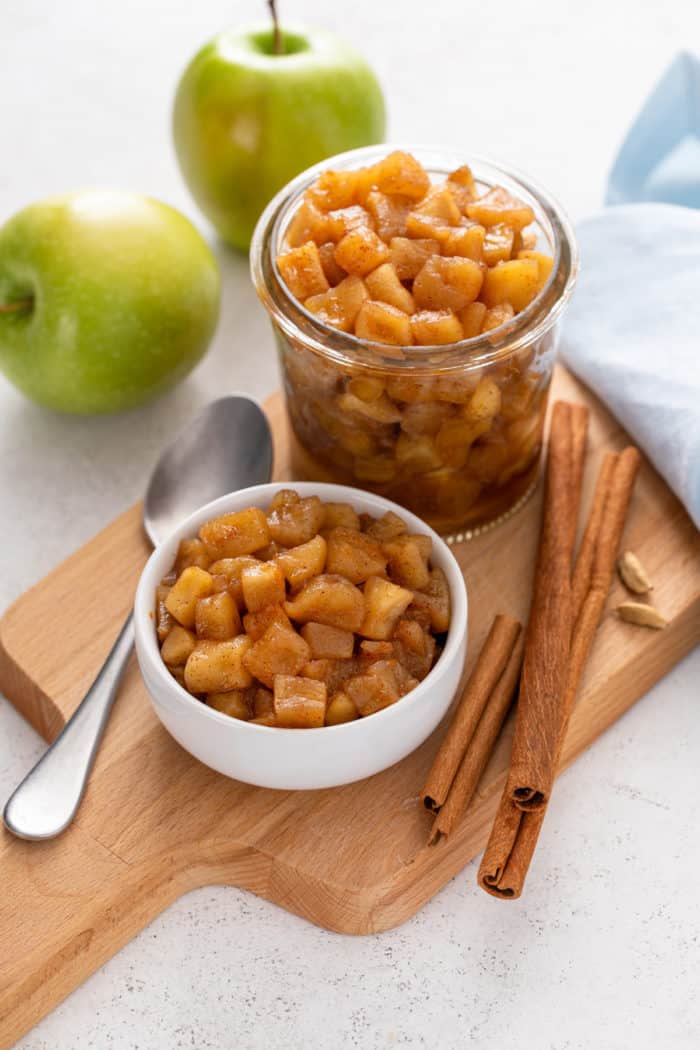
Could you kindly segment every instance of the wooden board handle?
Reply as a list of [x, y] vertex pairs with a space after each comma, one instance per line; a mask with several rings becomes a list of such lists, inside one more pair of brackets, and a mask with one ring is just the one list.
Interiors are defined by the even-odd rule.
[[44, 842], [28, 842], [15, 838], [3, 828], [0, 847], [0, 1049], [5, 1050], [168, 905], [182, 893], [183, 887], [165, 871], [149, 878], [140, 865], [128, 865], [75, 824], [59, 838]]

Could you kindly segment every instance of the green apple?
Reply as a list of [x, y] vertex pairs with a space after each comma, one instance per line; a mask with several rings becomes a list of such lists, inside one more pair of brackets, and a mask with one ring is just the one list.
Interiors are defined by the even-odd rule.
[[26, 396], [56, 411], [84, 414], [111, 412], [133, 407], [163, 392], [185, 376], [204, 354], [217, 324], [220, 284], [217, 263], [201, 235], [181, 213], [157, 200], [122, 191], [92, 190], [52, 197], [22, 209], [0, 229], [0, 369]]
[[175, 99], [173, 123], [176, 152], [185, 180], [201, 209], [228, 243], [239, 249], [247, 249], [259, 214], [279, 189], [306, 168], [336, 153], [383, 141], [386, 117], [381, 89], [371, 69], [351, 47], [326, 31], [293, 29], [279, 30], [281, 53], [275, 53], [275, 31], [266, 27], [224, 32], [200, 50], [182, 76]]

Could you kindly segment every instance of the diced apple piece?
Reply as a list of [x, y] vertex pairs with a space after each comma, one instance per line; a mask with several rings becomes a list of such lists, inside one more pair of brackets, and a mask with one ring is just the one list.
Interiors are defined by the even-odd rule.
[[445, 345], [457, 342], [463, 338], [463, 332], [461, 324], [457, 317], [449, 308], [445, 310], [422, 310], [412, 316], [411, 321], [411, 330], [415, 343], [426, 346], [435, 345]]
[[471, 422], [480, 423], [485, 420], [490, 422], [501, 410], [502, 396], [499, 386], [489, 376], [480, 380], [469, 402], [465, 407], [463, 411], [464, 418]]
[[251, 718], [250, 723], [270, 727], [278, 727], [278, 724], [274, 714], [274, 710], [269, 714]]
[[170, 667], [183, 666], [195, 647], [197, 640], [194, 633], [176, 623], [163, 642], [161, 649], [161, 656], [164, 662]]
[[389, 248], [374, 231], [367, 227], [360, 227], [346, 234], [337, 244], [334, 255], [337, 264], [348, 273], [363, 277], [389, 258], [390, 254]]
[[301, 635], [310, 647], [313, 659], [348, 659], [353, 655], [354, 645], [354, 636], [352, 631], [342, 629], [311, 621], [304, 624], [301, 630]]
[[270, 501], [267, 510], [268, 515], [271, 511], [281, 509], [299, 503], [301, 498], [297, 490], [290, 488], [285, 488], [277, 491]]
[[427, 633], [431, 631], [431, 624], [430, 617], [427, 611], [412, 604], [406, 611], [402, 619], [418, 623], [423, 630]]
[[433, 401], [428, 402], [408, 404], [402, 410], [401, 428], [407, 435], [416, 436], [420, 435], [435, 436], [445, 418], [446, 411], [444, 406]]
[[327, 554], [326, 565], [329, 573], [342, 576], [356, 584], [363, 583], [371, 576], [383, 574], [386, 568], [386, 558], [378, 541], [358, 531], [338, 527], [329, 532], [327, 538]]
[[286, 552], [287, 548], [272, 541], [267, 546], [256, 551], [255, 558], [258, 561], [265, 562], [272, 561], [282, 554]]
[[412, 404], [417, 403], [429, 403], [435, 401], [434, 390], [434, 379], [429, 376], [412, 374], [408, 371], [403, 374], [387, 376], [386, 387], [388, 395], [394, 400]]
[[421, 203], [416, 206], [407, 219], [407, 226], [409, 233], [412, 233], [411, 219], [418, 217], [431, 220], [432, 224], [439, 227], [457, 226], [460, 222], [461, 216], [460, 210], [448, 186], [443, 184], [432, 188], [427, 194]]
[[269, 531], [265, 515], [262, 510], [252, 507], [242, 511], [230, 513], [205, 523], [200, 529], [200, 536], [213, 559], [233, 558], [243, 555], [249, 555], [266, 546], [272, 538]]
[[367, 716], [392, 704], [418, 684], [417, 680], [408, 674], [395, 658], [376, 661], [368, 665], [366, 673], [354, 676], [345, 684], [345, 692], [352, 700], [362, 716]]
[[258, 563], [258, 559], [250, 556], [243, 556], [234, 558], [222, 558], [210, 565], [210, 569], [214, 582], [214, 592], [226, 589], [230, 592], [239, 609], [244, 609], [244, 603], [241, 582], [242, 573], [244, 568]]
[[369, 297], [369, 293], [363, 281], [359, 277], [352, 275], [344, 278], [337, 286], [322, 294], [310, 297], [303, 305], [322, 322], [346, 332], [352, 331], [358, 313], [362, 305]]
[[414, 279], [430, 257], [440, 254], [440, 245], [438, 241], [432, 238], [417, 239], [402, 237], [393, 237], [390, 243], [390, 260], [396, 271], [398, 277], [401, 281]]
[[491, 441], [481, 444], [476, 444], [471, 448], [467, 463], [467, 471], [481, 482], [485, 484], [491, 484], [496, 481], [512, 453], [506, 441], [502, 438], [497, 441]]
[[462, 325], [464, 339], [473, 338], [481, 333], [484, 320], [487, 308], [484, 303], [476, 301], [467, 305], [459, 314], [459, 318]]
[[446, 183], [461, 211], [466, 214], [466, 207], [476, 198], [476, 188], [472, 171], [468, 165], [463, 165], [448, 175]]
[[553, 266], [553, 259], [549, 256], [537, 251], [531, 250], [522, 250], [518, 252], [518, 259], [523, 260], [530, 260], [536, 262], [538, 269], [538, 275], [537, 292], [541, 291], [547, 282], [551, 273]]
[[[175, 621], [166, 606], [166, 600], [171, 588], [167, 585], [161, 584], [156, 588], [156, 631], [159, 642], [163, 642], [174, 625]], [[358, 520], [358, 529], [359, 527], [359, 518]]]
[[252, 699], [253, 715], [256, 718], [263, 718], [267, 716], [274, 716], [274, 700], [272, 691], [263, 687], [259, 687], [253, 690], [253, 701]]
[[393, 704], [401, 697], [396, 682], [385, 676], [380, 677], [368, 674], [362, 674], [350, 678], [345, 685], [345, 692], [361, 715], [365, 717]]
[[410, 320], [405, 312], [385, 303], [367, 300], [363, 304], [357, 316], [355, 324], [355, 334], [359, 337], [370, 341], [400, 346], [406, 346], [412, 343]]
[[298, 247], [292, 248], [278, 256], [277, 265], [282, 278], [292, 294], [299, 300], [303, 302], [311, 296], [317, 295], [328, 290], [329, 284], [322, 266], [317, 244], [311, 240]]
[[389, 242], [394, 236], [404, 236], [406, 232], [406, 217], [414, 205], [414, 201], [396, 196], [389, 196], [377, 190], [372, 190], [367, 196], [367, 208], [373, 219], [376, 231], [385, 242]]
[[372, 167], [372, 176], [374, 184], [381, 192], [391, 195], [407, 197], [413, 200], [421, 200], [430, 189], [430, 180], [428, 174], [419, 162], [411, 155], [402, 151], [395, 151]]
[[209, 596], [213, 589], [213, 581], [210, 573], [196, 566], [190, 566], [182, 572], [170, 590], [166, 599], [165, 604], [168, 612], [182, 625], [191, 629], [195, 623], [197, 602], [202, 598]]
[[444, 465], [454, 469], [461, 469], [467, 460], [472, 443], [490, 427], [490, 419], [482, 423], [477, 423], [461, 418], [450, 418], [444, 423], [435, 439], [435, 445]]
[[339, 266], [335, 260], [335, 242], [329, 241], [320, 246], [319, 251], [319, 256], [324, 273], [331, 287], [335, 287], [347, 276], [344, 270]]
[[246, 721], [250, 720], [251, 712], [247, 691], [237, 689], [227, 692], [213, 692], [207, 695], [206, 704], [210, 707], [233, 718]]
[[361, 520], [363, 527], [363, 532], [382, 543], [408, 531], [405, 522], [397, 515], [392, 511], [388, 511], [379, 519], [375, 519], [368, 515], [361, 516]]
[[393, 641], [397, 659], [410, 675], [420, 681], [427, 675], [431, 668], [434, 660], [436, 648], [435, 638], [415, 620], [401, 619], [394, 633]]
[[482, 260], [488, 266], [495, 266], [498, 262], [510, 259], [514, 243], [514, 231], [512, 227], [501, 223], [487, 229], [482, 251]]
[[251, 640], [245, 635], [240, 635], [232, 639], [221, 641], [200, 640], [188, 658], [185, 668], [185, 681], [187, 689], [193, 693], [213, 693], [248, 688], [252, 683], [252, 678], [245, 666], [245, 659], [252, 645]]
[[384, 394], [373, 401], [364, 401], [348, 391], [338, 395], [336, 403], [342, 413], [350, 415], [355, 414], [380, 424], [393, 424], [399, 422], [401, 418], [401, 413], [394, 403]]
[[322, 526], [324, 530], [329, 531], [333, 528], [339, 526], [347, 528], [360, 530], [360, 522], [358, 514], [349, 503], [339, 502], [327, 502], [323, 504], [324, 516]]
[[325, 725], [329, 726], [341, 724], [355, 720], [359, 717], [359, 713], [353, 702], [345, 692], [341, 691], [335, 693], [329, 702], [327, 707], [325, 719]]
[[276, 562], [264, 562], [256, 565], [245, 567], [242, 573], [241, 582], [244, 602], [249, 612], [261, 611], [265, 606], [280, 604], [286, 599], [285, 577], [282, 570]]
[[459, 226], [446, 232], [441, 243], [442, 253], [446, 256], [457, 256], [471, 259], [476, 262], [482, 261], [484, 241], [486, 233], [485, 228], [476, 224], [466, 226]]
[[493, 226], [499, 223], [505, 223], [519, 231], [534, 221], [535, 217], [531, 208], [513, 196], [503, 187], [494, 187], [480, 198], [467, 206], [467, 213], [468, 217], [485, 226]]
[[328, 218], [330, 234], [330, 239], [337, 243], [342, 237], [356, 229], [364, 228], [373, 229], [374, 225], [373, 217], [363, 206], [355, 204], [344, 208], [334, 210], [328, 213]]
[[449, 310], [458, 311], [478, 297], [483, 281], [483, 271], [479, 264], [468, 258], [447, 258], [435, 257], [428, 260], [416, 278], [413, 285], [413, 295], [418, 306], [427, 310]]
[[324, 570], [326, 559], [326, 541], [321, 535], [317, 535], [306, 543], [292, 548], [277, 557], [276, 562], [289, 583], [293, 587], [298, 587], [311, 577], [321, 574]]
[[497, 306], [508, 301], [517, 313], [522, 310], [536, 297], [539, 284], [539, 271], [537, 262], [531, 259], [503, 261], [486, 272], [481, 297], [487, 307]]
[[365, 585], [364, 594], [366, 613], [358, 632], [364, 637], [376, 640], [389, 640], [399, 619], [414, 598], [412, 592], [376, 575], [369, 579]]
[[197, 604], [195, 622], [197, 637], [212, 640], [222, 641], [233, 637], [241, 632], [241, 619], [236, 603], [228, 590], [200, 599]]
[[512, 421], [522, 418], [529, 413], [538, 390], [537, 381], [532, 375], [508, 384], [502, 390], [502, 401], [501, 412], [505, 419]]
[[412, 590], [425, 588], [429, 583], [428, 559], [414, 537], [410, 535], [403, 535], [383, 544], [383, 550], [388, 559], [389, 569], [392, 581]]
[[415, 309], [413, 297], [400, 281], [395, 268], [391, 261], [383, 264], [366, 276], [365, 283], [371, 299], [389, 304], [407, 314], [412, 314]]
[[284, 608], [291, 620], [301, 623], [312, 621], [357, 632], [363, 621], [365, 612], [365, 600], [362, 592], [348, 580], [341, 576], [330, 574], [321, 574], [306, 583], [295, 597], [285, 603]]
[[412, 473], [423, 473], [438, 468], [441, 464], [440, 458], [430, 437], [423, 435], [411, 435], [402, 432], [397, 439], [395, 449], [396, 461], [405, 472]]
[[298, 208], [289, 225], [286, 235], [286, 241], [290, 248], [300, 248], [311, 240], [319, 246], [332, 237], [328, 216], [318, 208], [309, 200], [305, 200]]
[[318, 496], [311, 496], [276, 507], [269, 511], [267, 520], [271, 538], [282, 545], [289, 548], [301, 545], [312, 539], [320, 530], [324, 516], [323, 506]]
[[515, 312], [512, 305], [506, 302], [487, 309], [482, 326], [482, 333], [488, 332], [494, 330], [514, 318]]
[[244, 660], [246, 670], [265, 686], [272, 688], [275, 674], [297, 674], [310, 657], [310, 650], [306, 642], [294, 630], [274, 621], [260, 639], [252, 644]]
[[421, 591], [416, 591], [413, 596], [412, 606], [429, 614], [432, 630], [439, 634], [448, 630], [450, 619], [450, 599], [449, 586], [445, 575], [442, 569], [436, 567], [431, 571], [429, 585]]
[[254, 642], [259, 640], [273, 623], [277, 623], [290, 630], [294, 630], [281, 605], [269, 605], [255, 612], [248, 612], [243, 618], [243, 626], [246, 633]]
[[394, 480], [397, 472], [395, 460], [389, 455], [377, 455], [369, 457], [356, 457], [353, 462], [352, 469], [356, 479], [379, 485], [388, 483]]
[[306, 677], [323, 682], [327, 685], [332, 675], [334, 665], [336, 661], [326, 658], [321, 658], [317, 659], [313, 659], [304, 664], [299, 673], [302, 677]]
[[394, 646], [392, 641], [384, 641], [362, 640], [360, 644], [360, 654], [361, 666], [366, 667], [368, 664], [377, 660], [384, 660], [393, 658], [394, 654]]
[[363, 401], [368, 402], [373, 402], [379, 400], [382, 396], [385, 389], [383, 381], [378, 377], [370, 375], [358, 375], [349, 380], [347, 386], [348, 392]]
[[321, 173], [314, 184], [307, 193], [308, 198], [323, 211], [330, 211], [351, 206], [360, 198], [360, 192], [363, 185], [363, 175], [365, 170], [354, 171], [335, 171], [329, 170]]
[[274, 680], [274, 712], [278, 726], [293, 728], [316, 728], [324, 725], [327, 701], [327, 691], [324, 683], [307, 678], [277, 673]]
[[203, 542], [199, 538], [183, 539], [179, 545], [173, 569], [177, 576], [186, 568], [192, 566], [196, 566], [204, 569], [208, 569], [210, 558], [207, 550]]

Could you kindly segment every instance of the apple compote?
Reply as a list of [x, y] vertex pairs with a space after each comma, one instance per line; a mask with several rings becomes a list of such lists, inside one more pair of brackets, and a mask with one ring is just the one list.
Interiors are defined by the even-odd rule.
[[574, 283], [574, 245], [564, 219], [549, 200], [503, 173], [498, 182], [463, 163], [436, 173], [435, 165], [401, 149], [382, 157], [375, 149], [347, 155], [335, 169], [315, 169], [274, 200], [261, 222], [253, 249], [253, 271], [260, 296], [272, 315], [278, 341], [289, 416], [296, 439], [295, 464], [300, 476], [361, 485], [408, 507], [443, 533], [474, 529], [501, 518], [528, 493], [536, 475], [555, 349], [555, 323]]
[[358, 513], [349, 503], [323, 503], [317, 495], [303, 498], [293, 489], [281, 489], [265, 510], [255, 507], [224, 515], [203, 524], [197, 537], [181, 541], [171, 572], [161, 581], [156, 594], [156, 627], [162, 660], [176, 680], [197, 699], [234, 718], [280, 728], [313, 728], [338, 724], [369, 716], [399, 701], [427, 676], [439, 655], [450, 621], [450, 591], [444, 571], [431, 564], [432, 540], [426, 533], [410, 534], [405, 522], [390, 510], [380, 518]]

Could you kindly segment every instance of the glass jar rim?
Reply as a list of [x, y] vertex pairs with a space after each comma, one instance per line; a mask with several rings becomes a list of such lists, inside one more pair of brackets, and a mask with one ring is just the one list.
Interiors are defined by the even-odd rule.
[[[288, 338], [303, 341], [305, 347], [344, 366], [362, 365], [401, 372], [407, 369], [442, 373], [456, 370], [477, 369], [518, 352], [543, 336], [554, 326], [572, 295], [578, 272], [578, 253], [574, 233], [567, 216], [557, 201], [535, 181], [515, 168], [481, 156], [437, 146], [387, 143], [348, 151], [329, 158], [305, 170], [281, 190], [268, 205], [256, 225], [251, 246], [251, 275], [258, 295], [277, 325]], [[277, 269], [276, 258], [285, 221], [291, 217], [307, 188], [324, 170], [352, 170], [399, 150], [413, 154], [431, 173], [444, 174], [468, 163], [477, 182], [487, 186], [502, 185], [529, 204], [535, 213], [537, 225], [547, 238], [553, 250], [554, 265], [545, 285], [532, 302], [509, 321], [487, 333], [446, 345], [397, 347], [356, 337], [322, 322], [291, 294]]]

